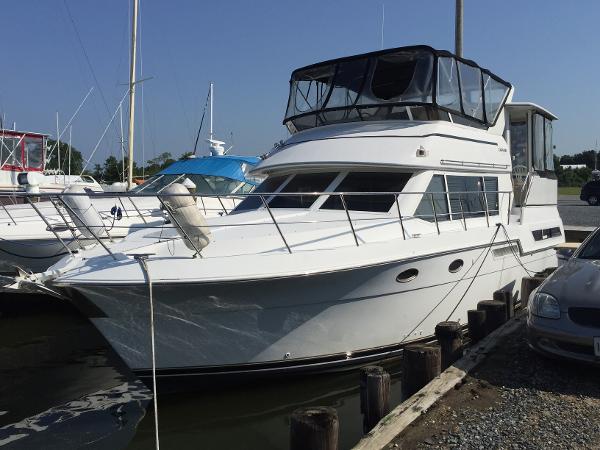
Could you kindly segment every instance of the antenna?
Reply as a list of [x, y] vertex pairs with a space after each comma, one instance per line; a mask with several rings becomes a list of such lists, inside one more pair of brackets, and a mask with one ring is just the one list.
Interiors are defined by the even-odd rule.
[[382, 13], [381, 32], [381, 49], [385, 48], [384, 47], [384, 35], [385, 15], [385, 5], [386, 4], [382, 3]]
[[209, 95], [210, 99], [210, 128], [209, 139], [213, 141], [213, 88], [213, 82], [211, 82], [210, 85], [210, 91]]
[[56, 120], [57, 140], [57, 166], [59, 172], [60, 170], [60, 140], [59, 121], [59, 114], [57, 110], [56, 115]]

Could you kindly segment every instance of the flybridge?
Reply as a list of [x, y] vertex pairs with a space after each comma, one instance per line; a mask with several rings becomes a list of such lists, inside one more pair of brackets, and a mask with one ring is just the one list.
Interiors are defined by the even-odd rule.
[[292, 133], [315, 127], [337, 123], [360, 121], [399, 120], [448, 120], [486, 128], [494, 125], [511, 88], [510, 84], [473, 62], [459, 57], [447, 51], [436, 50], [427, 46], [413, 46], [386, 50], [327, 61], [295, 70], [290, 81], [290, 94], [284, 123]]

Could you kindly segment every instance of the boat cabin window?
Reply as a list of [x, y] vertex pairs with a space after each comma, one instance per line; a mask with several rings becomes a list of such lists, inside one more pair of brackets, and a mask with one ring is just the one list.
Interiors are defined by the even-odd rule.
[[554, 171], [553, 151], [552, 140], [552, 121], [537, 113], [533, 115], [533, 166], [535, 170], [539, 172]]
[[422, 198], [415, 212], [415, 217], [431, 222], [435, 221], [434, 214], [434, 207], [435, 209], [435, 215], [438, 221], [450, 220], [449, 211], [444, 175], [434, 175], [431, 180], [428, 186], [425, 194]]
[[498, 177], [489, 177], [442, 175], [434, 175], [415, 212], [415, 217], [432, 222], [437, 218], [437, 222], [448, 220], [460, 220], [468, 218], [485, 216], [486, 208], [490, 216], [499, 215]]
[[[423, 46], [416, 46], [382, 51], [324, 62], [294, 71], [290, 83], [290, 92], [284, 123], [292, 133], [311, 128], [335, 123], [370, 120], [449, 120], [448, 113], [486, 127], [494, 124], [510, 90], [510, 85], [472, 62], [458, 58], [452, 54]], [[434, 81], [437, 77], [437, 82], [434, 90]]]
[[514, 176], [525, 176], [528, 171], [527, 142], [528, 129], [526, 120], [511, 120], [510, 125], [510, 138], [511, 152], [512, 168]]
[[318, 194], [292, 195], [281, 195], [284, 193], [309, 193], [325, 191], [338, 174], [335, 172], [329, 172], [325, 173], [318, 173], [296, 174], [268, 203], [269, 207], [274, 208], [310, 208], [319, 196]]
[[[267, 193], [273, 193], [277, 192], [279, 188], [289, 177], [289, 175], [284, 175], [280, 176], [269, 176], [252, 192], [256, 194]], [[257, 209], [263, 206], [260, 196], [256, 195], [252, 195], [245, 198], [233, 211], [238, 212]], [[269, 200], [266, 197], [265, 200]]]
[[[392, 193], [400, 193], [403, 189], [411, 175], [408, 173], [397, 173], [391, 172], [387, 173], [375, 172], [349, 172], [335, 189], [335, 192], [361, 192], [370, 193], [385, 192], [393, 194], [369, 195], [347, 194], [343, 196], [347, 209], [357, 211], [386, 212], [390, 211], [395, 202], [396, 195]], [[320, 209], [328, 209], [343, 210], [344, 206], [340, 195], [330, 195], [323, 204]]]

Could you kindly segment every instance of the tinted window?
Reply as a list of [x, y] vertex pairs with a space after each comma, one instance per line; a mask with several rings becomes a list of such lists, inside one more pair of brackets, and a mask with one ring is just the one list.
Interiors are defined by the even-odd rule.
[[485, 197], [487, 202], [487, 206], [489, 215], [499, 215], [499, 205], [498, 182], [498, 177], [484, 177], [484, 185]]
[[433, 194], [423, 196], [416, 210], [415, 215], [417, 217], [431, 222], [435, 221], [433, 209], [435, 205], [435, 213], [438, 221], [449, 220], [449, 212], [447, 200], [445, 192], [446, 190], [443, 175], [434, 175], [431, 180], [425, 192]]
[[597, 232], [585, 246], [581, 251], [578, 256], [578, 258], [585, 259], [600, 259], [600, 233]]
[[448, 188], [450, 205], [453, 219], [459, 219], [466, 218], [483, 216], [485, 213], [485, 206], [482, 194], [483, 188], [482, 180], [480, 177], [458, 176], [447, 176], [446, 179]]
[[544, 117], [536, 113], [533, 118], [533, 166], [535, 170], [541, 171], [545, 171], [545, 153], [544, 130]]
[[[394, 193], [401, 192], [410, 177], [410, 174], [400, 173], [352, 172], [345, 177], [335, 190], [337, 192], [387, 192]], [[388, 212], [395, 201], [395, 195], [390, 194], [386, 195], [343, 195], [348, 209], [359, 211]], [[320, 209], [344, 209], [340, 196], [331, 195], [324, 203]]]
[[[281, 192], [296, 193], [301, 193], [322, 192], [328, 187], [337, 175], [336, 171], [329, 173], [298, 174], [293, 177], [290, 182], [285, 185]], [[272, 199], [269, 203], [269, 207], [274, 208], [309, 208], [319, 196], [315, 194], [299, 195], [283, 195], [279, 194]]]
[[[269, 177], [262, 182], [252, 193], [272, 193], [276, 191], [280, 186], [288, 177], [287, 175], [285, 176], [279, 176]], [[236, 212], [256, 209], [262, 206], [262, 199], [258, 196], [249, 196], [241, 202], [235, 209]]]

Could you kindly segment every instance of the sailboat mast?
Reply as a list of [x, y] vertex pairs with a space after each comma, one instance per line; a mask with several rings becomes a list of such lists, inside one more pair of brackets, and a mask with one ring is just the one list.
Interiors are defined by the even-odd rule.
[[135, 108], [135, 93], [136, 71], [136, 52], [137, 30], [137, 24], [138, 6], [139, 0], [133, 0], [132, 30], [131, 45], [131, 59], [130, 72], [129, 95], [129, 122], [128, 145], [128, 165], [127, 186], [128, 190], [133, 188], [133, 156], [134, 134]]
[[213, 140], [213, 82], [211, 82], [210, 85], [210, 95], [209, 93], [210, 99], [210, 140]]

